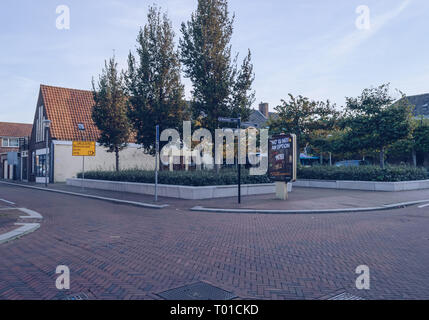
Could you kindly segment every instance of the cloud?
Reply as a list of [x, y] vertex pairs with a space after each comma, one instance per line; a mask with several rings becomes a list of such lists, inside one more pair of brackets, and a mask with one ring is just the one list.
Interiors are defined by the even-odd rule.
[[371, 14], [371, 25], [369, 30], [358, 30], [358, 29], [342, 38], [332, 50], [331, 53], [335, 56], [339, 56], [347, 54], [351, 52], [366, 41], [375, 35], [382, 29], [401, 14], [409, 5], [411, 2], [411, 0], [404, 0], [401, 4], [390, 11], [378, 16], [373, 17]]

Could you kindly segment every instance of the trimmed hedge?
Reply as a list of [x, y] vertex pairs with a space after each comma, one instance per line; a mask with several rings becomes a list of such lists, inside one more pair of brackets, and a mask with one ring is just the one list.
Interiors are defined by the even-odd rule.
[[331, 180], [367, 181], [386, 182], [412, 181], [417, 180], [424, 180], [429, 179], [428, 171], [424, 168], [417, 168], [406, 166], [388, 166], [384, 169], [378, 166], [341, 167], [313, 166], [315, 167], [303, 167], [299, 168], [298, 175], [299, 179]]
[[[158, 177], [158, 182], [161, 184], [177, 185], [196, 186], [227, 185], [233, 185], [237, 184], [237, 171], [233, 170], [222, 170], [218, 173], [214, 171], [201, 170], [203, 171], [175, 171], [171, 172], [167, 171], [160, 171]], [[85, 178], [87, 179], [115, 181], [146, 183], [154, 183], [155, 175], [155, 171], [129, 170], [119, 171], [121, 172], [106, 171], [95, 171], [85, 172]], [[248, 170], [242, 170], [241, 181], [242, 184], [256, 184], [271, 183], [270, 179], [266, 175], [260, 176], [250, 176]], [[80, 179], [82, 174], [77, 174]]]
[[[429, 179], [429, 175], [426, 169], [403, 166], [390, 166], [383, 169], [377, 166], [343, 167], [313, 166], [315, 167], [300, 167], [298, 170], [298, 179], [333, 180], [370, 181], [391, 182], [421, 180]], [[224, 169], [217, 173], [214, 171], [175, 171], [171, 172], [167, 171], [163, 171], [159, 172], [159, 183], [173, 185], [200, 186], [223, 185], [233, 185], [237, 184], [237, 171], [228, 169]], [[130, 170], [119, 171], [121, 172], [109, 171], [91, 171], [85, 173], [85, 179], [145, 183], [154, 183], [155, 175], [154, 171]], [[242, 170], [242, 184], [262, 184], [271, 182], [267, 175], [259, 176], [250, 176], [248, 170]], [[81, 178], [81, 174], [78, 174], [78, 178]]]

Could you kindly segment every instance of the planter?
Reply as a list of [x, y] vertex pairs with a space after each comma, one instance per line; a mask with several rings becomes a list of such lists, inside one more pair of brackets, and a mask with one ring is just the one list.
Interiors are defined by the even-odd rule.
[[[197, 200], [219, 198], [233, 197], [238, 195], [238, 190], [237, 185], [213, 186], [206, 186], [198, 187], [192, 186], [164, 185], [160, 184], [158, 187], [158, 195], [161, 197], [165, 197], [192, 200]], [[67, 179], [67, 184], [72, 186], [81, 187], [83, 183], [85, 188], [90, 188], [95, 189], [134, 193], [138, 194], [153, 195], [155, 194], [155, 184], [122, 182], [112, 181], [97, 180]], [[250, 185], [242, 185], [241, 192], [242, 196], [269, 194], [275, 194], [275, 184], [252, 184]], [[292, 184], [288, 184], [288, 189], [290, 193], [292, 190]]]

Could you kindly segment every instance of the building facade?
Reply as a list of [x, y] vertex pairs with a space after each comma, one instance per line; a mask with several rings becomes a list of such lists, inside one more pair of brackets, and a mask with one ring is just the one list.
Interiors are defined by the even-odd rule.
[[21, 153], [20, 148], [24, 141], [28, 141], [28, 138], [31, 134], [32, 128], [31, 124], [0, 122], [0, 179], [21, 180], [22, 176], [26, 177], [26, 172], [28, 165], [28, 156], [26, 152]]
[[[83, 168], [83, 157], [72, 157], [72, 147], [73, 141], [97, 141], [100, 133], [92, 119], [92, 109], [95, 104], [91, 91], [71, 89], [41, 85], [35, 113], [33, 127], [29, 144], [30, 163], [29, 180], [44, 184], [46, 178], [51, 182], [65, 182], [67, 178], [74, 178]], [[136, 169], [153, 170], [155, 166], [155, 160], [153, 156], [145, 154], [138, 144], [130, 142], [127, 147], [120, 152], [120, 169]], [[107, 149], [97, 144], [95, 157], [85, 157], [85, 171], [92, 170], [115, 170], [115, 153], [108, 153]], [[47, 127], [47, 120], [51, 121]]]

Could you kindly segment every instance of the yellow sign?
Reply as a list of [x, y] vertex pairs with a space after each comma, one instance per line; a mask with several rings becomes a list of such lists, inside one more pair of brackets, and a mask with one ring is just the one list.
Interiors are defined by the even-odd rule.
[[96, 154], [96, 144], [95, 142], [87, 141], [73, 141], [73, 145], [72, 156], [95, 156]]

